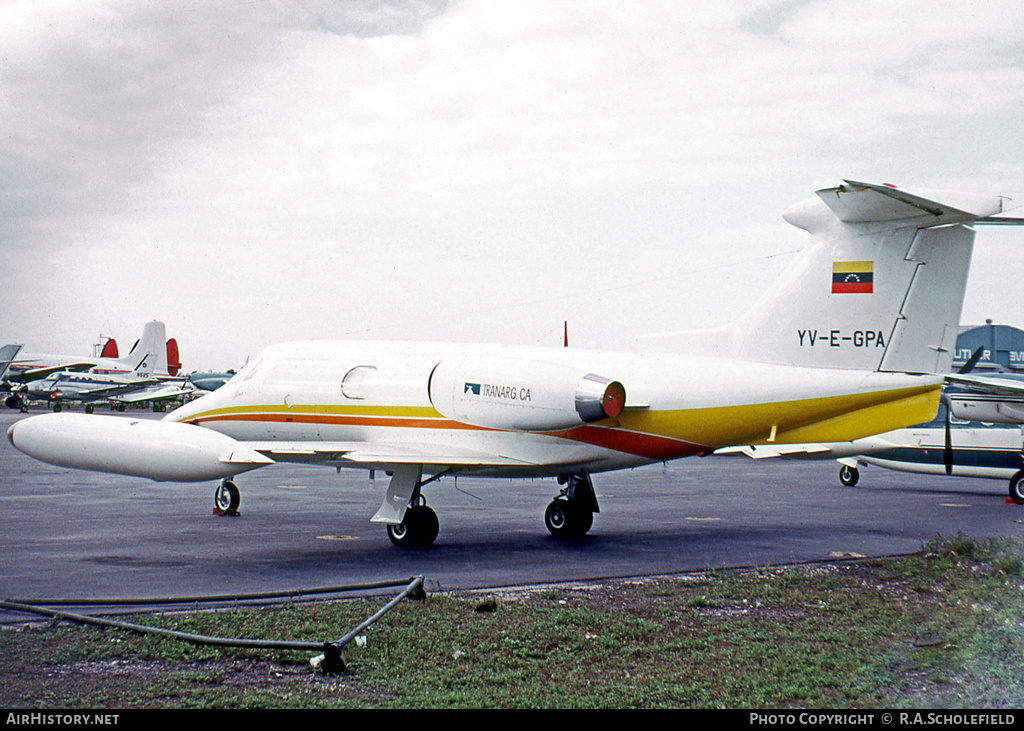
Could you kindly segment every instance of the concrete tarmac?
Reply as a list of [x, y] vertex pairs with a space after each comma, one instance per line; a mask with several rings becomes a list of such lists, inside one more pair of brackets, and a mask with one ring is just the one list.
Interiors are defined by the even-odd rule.
[[[238, 517], [213, 514], [214, 483], [178, 484], [56, 468], [27, 458], [2, 438], [0, 446], [0, 594], [5, 599], [154, 597], [278, 591], [423, 576], [430, 591], [669, 574], [712, 568], [770, 565], [915, 552], [934, 535], [1024, 536], [1024, 507], [1006, 504], [1006, 481], [917, 475], [866, 467], [856, 488], [842, 487], [834, 461], [752, 460], [742, 456], [695, 458], [629, 471], [594, 475], [601, 510], [588, 537], [570, 541], [553, 539], [543, 525], [544, 508], [559, 490], [555, 480], [442, 479], [423, 490], [440, 519], [440, 536], [431, 548], [399, 549], [390, 544], [383, 527], [368, 523], [384, 497], [387, 478], [380, 474], [373, 490], [364, 471], [278, 464], [239, 476], [242, 500]], [[3, 433], [22, 413], [0, 411]], [[1, 621], [26, 619], [3, 613]], [[139, 411], [132, 418], [155, 418]]]

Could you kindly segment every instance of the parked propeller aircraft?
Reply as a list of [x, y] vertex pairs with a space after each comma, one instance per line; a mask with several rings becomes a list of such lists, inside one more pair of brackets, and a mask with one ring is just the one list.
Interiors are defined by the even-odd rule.
[[901, 471], [987, 478], [1008, 479], [1009, 499], [1018, 504], [1024, 504], [1024, 411], [1024, 378], [1010, 374], [980, 375], [960, 373], [946, 376], [947, 384], [938, 416], [932, 422], [889, 434], [880, 435], [879, 439], [891, 443], [886, 447], [879, 443], [864, 454], [840, 459], [840, 481], [849, 487], [857, 484], [859, 477], [858, 466], [871, 464]]
[[[113, 379], [130, 376], [140, 368], [144, 369], [146, 377], [165, 378], [173, 376], [179, 366], [177, 342], [173, 339], [167, 340], [164, 323], [152, 320], [144, 326], [143, 334], [126, 356], [119, 357], [116, 341], [109, 339], [99, 357], [81, 357], [50, 354], [23, 354], [19, 345], [3, 346], [13, 349], [6, 372], [0, 370], [4, 391], [9, 394], [5, 401], [6, 407], [27, 410], [27, 398], [33, 398], [32, 392], [53, 391], [56, 386], [54, 382], [63, 374], [67, 383], [66, 390], [84, 390], [88, 387], [81, 382], [82, 389], [77, 388], [70, 374], [88, 372], [97, 378], [96, 388], [103, 384], [103, 377], [109, 376]], [[29, 387], [28, 384], [50, 379], [50, 385]]]
[[840, 482], [850, 487], [858, 483], [860, 466], [873, 465], [893, 470], [924, 474], [962, 476], [1008, 480], [1009, 497], [1015, 503], [1024, 504], [1024, 438], [1021, 427], [1004, 424], [953, 421], [947, 427], [944, 412], [940, 411], [939, 417], [928, 423], [883, 434], [869, 440], [860, 453], [840, 459]]
[[154, 421], [64, 413], [35, 416], [16, 422], [7, 433], [13, 445], [26, 454], [55, 465], [182, 482], [221, 480], [215, 499], [227, 511], [238, 506], [237, 474], [278, 462], [304, 462], [390, 473], [386, 496], [372, 521], [383, 524], [396, 545], [430, 545], [438, 534], [438, 517], [426, 504], [422, 488], [446, 475], [555, 476], [564, 487], [545, 512], [546, 527], [556, 536], [580, 536], [589, 530], [598, 507], [591, 474], [711, 452], [727, 445], [847, 441], [929, 420], [937, 410], [944, 368], [955, 342], [976, 224], [996, 221], [1006, 199], [953, 193], [911, 192], [891, 186], [848, 181], [788, 210], [783, 218], [811, 234], [810, 245], [746, 316], [720, 329], [646, 337], [644, 351], [620, 352], [425, 343], [294, 342], [264, 350], [223, 387]]
[[22, 394], [29, 399], [49, 401], [54, 411], [61, 411], [63, 403], [68, 401], [86, 404], [86, 412], [92, 413], [94, 403], [106, 401], [123, 410], [127, 404], [150, 403], [158, 410], [161, 403], [182, 398], [193, 393], [195, 389], [184, 378], [167, 376], [159, 377], [154, 375], [149, 361], [154, 360], [147, 354], [143, 354], [137, 367], [127, 375], [61, 371], [28, 385]]
[[[79, 372], [91, 368], [91, 363], [66, 363], [57, 366], [43, 367], [39, 366], [33, 367], [24, 366], [23, 362], [15, 360], [22, 349], [22, 344], [8, 344], [0, 348], [0, 391], [9, 395], [5, 398], [5, 405], [9, 408], [18, 408], [23, 411], [27, 411], [26, 393], [28, 389], [27, 384], [44, 379], [57, 372]], [[11, 373], [11, 367], [17, 363], [20, 367], [17, 373]]]
[[236, 373], [233, 369], [225, 372], [195, 372], [188, 374], [187, 378], [188, 382], [192, 384], [198, 389], [205, 391], [213, 391], [218, 389], [230, 380]]

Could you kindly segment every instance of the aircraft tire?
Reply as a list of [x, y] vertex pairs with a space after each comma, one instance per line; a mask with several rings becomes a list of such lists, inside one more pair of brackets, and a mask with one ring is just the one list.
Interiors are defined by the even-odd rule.
[[418, 546], [429, 546], [435, 541], [439, 531], [439, 525], [436, 513], [426, 505], [415, 505], [408, 509], [401, 524], [395, 526], [391, 525], [387, 526], [387, 533], [389, 538], [394, 545], [403, 547]]
[[221, 514], [226, 514], [236, 512], [240, 504], [240, 493], [236, 485], [229, 481], [225, 481], [218, 486], [215, 492], [215, 509]]
[[1012, 501], [1019, 505], [1024, 504], [1024, 469], [1014, 474], [1009, 483], [1009, 496]]
[[574, 505], [568, 500], [559, 498], [552, 501], [548, 506], [545, 512], [545, 524], [550, 533], [557, 538], [576, 538], [584, 535], [592, 528], [593, 518], [593, 513], [589, 510]]
[[859, 470], [855, 467], [851, 467], [847, 465], [842, 465], [839, 472], [839, 479], [842, 485], [849, 487], [855, 486], [859, 480]]

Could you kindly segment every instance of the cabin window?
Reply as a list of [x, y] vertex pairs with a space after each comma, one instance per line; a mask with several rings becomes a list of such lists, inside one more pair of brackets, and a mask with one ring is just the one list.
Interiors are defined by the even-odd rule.
[[379, 371], [375, 366], [361, 365], [353, 368], [348, 371], [341, 382], [341, 388], [343, 395], [347, 398], [355, 400], [365, 399], [370, 385]]

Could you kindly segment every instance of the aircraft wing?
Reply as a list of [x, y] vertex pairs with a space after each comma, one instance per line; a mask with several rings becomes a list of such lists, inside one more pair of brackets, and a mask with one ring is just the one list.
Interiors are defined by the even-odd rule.
[[868, 454], [897, 446], [883, 435], [878, 435], [847, 442], [826, 443], [745, 445], [722, 448], [715, 451], [715, 455], [734, 454], [743, 454], [754, 459], [773, 458], [814, 460], [829, 459], [841, 459], [863, 454]]
[[473, 467], [480, 468], [517, 466], [522, 467], [537, 463], [526, 460], [474, 451], [461, 448], [435, 445], [408, 443], [334, 442], [304, 441], [292, 442], [270, 441], [266, 442], [243, 442], [245, 446], [278, 462], [325, 463], [349, 463], [353, 466], [363, 466], [399, 464], [420, 464]]
[[93, 389], [84, 390], [69, 396], [72, 400], [77, 399], [103, 399], [116, 397], [120, 394], [135, 392], [153, 385], [160, 382], [152, 379], [143, 381], [136, 381]]
[[714, 454], [718, 455], [733, 454], [743, 454], [754, 459], [759, 459], [825, 453], [830, 451], [829, 446], [822, 444], [789, 444], [785, 445], [754, 445], [727, 447], [715, 450]]
[[21, 373], [9, 375], [7, 379], [11, 382], [26, 383], [44, 379], [56, 373], [63, 372], [81, 372], [92, 368], [95, 364], [82, 362], [83, 363], [72, 363], [49, 367], [24, 370]]
[[161, 402], [175, 399], [195, 393], [195, 389], [172, 384], [152, 388], [150, 387], [162, 381], [148, 382], [141, 390], [131, 391], [123, 396], [114, 396], [115, 400], [122, 403]]
[[952, 385], [961, 386], [976, 391], [993, 395], [1012, 397], [1024, 397], [1024, 381], [1011, 380], [1004, 378], [950, 374], [945, 376], [945, 380]]

